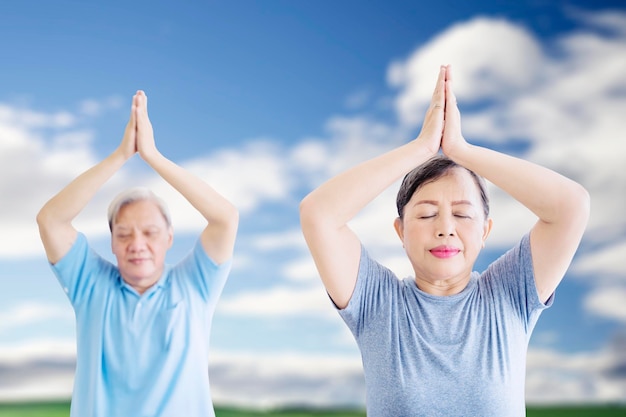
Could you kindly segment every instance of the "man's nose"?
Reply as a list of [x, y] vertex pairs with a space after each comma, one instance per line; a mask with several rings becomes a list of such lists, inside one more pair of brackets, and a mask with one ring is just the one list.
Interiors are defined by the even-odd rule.
[[143, 248], [145, 244], [145, 240], [143, 236], [141, 234], [137, 233], [133, 234], [131, 238], [130, 245], [129, 245], [131, 250], [137, 250]]

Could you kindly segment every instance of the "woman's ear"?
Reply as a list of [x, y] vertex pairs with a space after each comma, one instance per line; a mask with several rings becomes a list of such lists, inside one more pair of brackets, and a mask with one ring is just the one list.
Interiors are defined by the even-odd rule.
[[485, 243], [489, 235], [493, 225], [493, 222], [492, 218], [487, 218], [484, 223], [484, 227], [482, 239], [482, 245], [483, 249], [485, 247]]
[[399, 217], [394, 220], [394, 228], [398, 236], [403, 243], [404, 241], [404, 236], [403, 223], [402, 219]]

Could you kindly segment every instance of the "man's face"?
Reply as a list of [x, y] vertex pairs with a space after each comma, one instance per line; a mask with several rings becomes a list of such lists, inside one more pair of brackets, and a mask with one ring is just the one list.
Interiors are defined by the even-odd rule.
[[148, 200], [143, 200], [131, 203], [122, 207], [119, 212], [112, 227], [112, 252], [116, 257], [121, 276], [131, 286], [141, 293], [158, 281], [162, 274], [165, 262], [165, 256], [173, 241], [173, 233], [155, 202]]

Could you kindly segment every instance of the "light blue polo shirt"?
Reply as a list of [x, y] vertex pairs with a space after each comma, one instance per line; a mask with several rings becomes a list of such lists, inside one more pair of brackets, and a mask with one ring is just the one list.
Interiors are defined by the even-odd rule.
[[86, 237], [80, 232], [70, 251], [52, 268], [73, 306], [76, 315], [77, 361], [71, 409], [71, 417], [201, 417], [214, 416], [210, 391], [208, 370], [209, 338], [213, 313], [231, 267], [231, 260], [218, 265], [207, 256], [199, 240], [189, 255], [175, 266], [167, 266], [160, 280], [141, 295], [123, 281], [116, 266], [101, 257], [89, 247]]

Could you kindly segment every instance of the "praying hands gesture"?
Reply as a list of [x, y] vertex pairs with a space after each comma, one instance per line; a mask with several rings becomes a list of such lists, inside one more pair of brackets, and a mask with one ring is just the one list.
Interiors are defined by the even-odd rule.
[[203, 247], [208, 255], [217, 263], [224, 262], [232, 256], [238, 223], [238, 212], [234, 206], [205, 182], [168, 159], [161, 154], [156, 147], [152, 125], [148, 116], [147, 97], [141, 89], [133, 96], [130, 116], [121, 143], [109, 156], [79, 176], [46, 203], [37, 216], [40, 233], [48, 259], [54, 265], [68, 252], [76, 238], [77, 232], [71, 222], [93, 197], [99, 188], [111, 177], [132, 157], [137, 153], [158, 174], [186, 198], [193, 207], [197, 209], [208, 222], [200, 237]]
[[586, 226], [589, 213], [589, 195], [580, 185], [544, 167], [466, 142], [461, 132], [461, 118], [453, 88], [452, 70], [450, 66], [441, 66], [431, 101], [418, 137], [406, 144], [354, 167], [332, 178], [313, 191], [301, 201], [300, 209], [302, 230], [319, 273], [327, 291], [338, 308], [346, 308], [356, 284], [361, 248], [360, 240], [348, 226], [348, 222], [371, 201], [397, 180], [441, 151], [459, 165], [472, 171], [498, 186], [533, 212], [539, 219], [531, 231], [531, 248], [536, 285], [541, 302], [545, 302], [553, 292], [563, 277], [574, 255]]
[[450, 157], [454, 150], [466, 147], [468, 144], [463, 137], [461, 131], [461, 120], [456, 97], [453, 91], [452, 69], [450, 65], [440, 67], [436, 86], [432, 96], [431, 103], [426, 113], [421, 131], [416, 141], [433, 155], [437, 153], [441, 150], [446, 156]]

